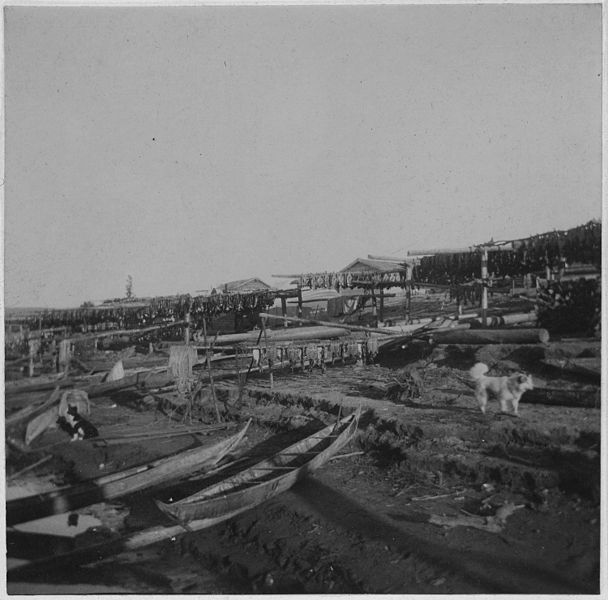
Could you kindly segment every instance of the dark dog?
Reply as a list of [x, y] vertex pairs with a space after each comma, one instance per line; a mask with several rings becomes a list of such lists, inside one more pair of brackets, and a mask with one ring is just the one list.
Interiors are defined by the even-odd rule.
[[93, 438], [99, 435], [97, 428], [78, 413], [78, 407], [69, 405], [67, 411], [66, 416], [58, 418], [57, 422], [62, 429], [71, 435], [73, 441]]

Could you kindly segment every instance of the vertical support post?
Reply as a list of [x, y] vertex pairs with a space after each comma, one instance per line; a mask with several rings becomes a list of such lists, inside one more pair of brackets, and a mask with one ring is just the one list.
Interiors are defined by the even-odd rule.
[[552, 271], [549, 262], [548, 254], [546, 252], [545, 254], [545, 270], [547, 282], [552, 280]]
[[384, 290], [381, 286], [379, 292], [379, 304], [378, 321], [380, 322], [384, 322]]
[[190, 325], [191, 317], [189, 309], [185, 316], [186, 326], [184, 336], [184, 340], [186, 345], [190, 345]]
[[266, 351], [266, 355], [268, 359], [269, 374], [270, 384], [270, 389], [273, 389], [273, 382], [272, 359], [269, 352], [267, 336], [266, 323], [266, 318], [262, 316], [261, 321], [264, 338], [264, 343]]
[[[302, 291], [301, 287], [298, 287], [297, 292], [297, 298], [298, 302], [297, 309], [297, 315], [300, 320], [303, 316], [302, 292]], [[302, 326], [302, 322], [298, 325]]]
[[[287, 316], [287, 300], [285, 296], [281, 296], [281, 304], [282, 316], [285, 317]], [[288, 322], [285, 320], [283, 324], [284, 327], [288, 327]]]
[[216, 394], [212, 372], [211, 365], [210, 356], [210, 352], [211, 348], [207, 344], [207, 331], [206, 318], [203, 318], [203, 328], [206, 362], [210, 381], [210, 385], [217, 421], [221, 422], [221, 418], [218, 407]]
[[34, 347], [33, 340], [30, 339], [28, 342], [29, 362], [28, 369], [28, 373], [29, 377], [33, 377], [34, 373]]
[[240, 349], [239, 345], [235, 345], [235, 362], [237, 374], [237, 381], [239, 389], [240, 390], [242, 386], [241, 375], [241, 370], [240, 366], [241, 362], [240, 358]]
[[411, 264], [406, 264], [406, 283], [405, 281], [406, 289], [406, 313], [405, 315], [406, 319], [406, 323], [410, 324], [411, 306], [411, 300], [412, 278], [412, 272], [413, 270]]
[[487, 266], [488, 256], [488, 252], [486, 247], [482, 248], [481, 265], [482, 290], [481, 307], [481, 313], [483, 326], [487, 328], [488, 291], [487, 286], [488, 271]]
[[375, 293], [374, 287], [372, 285], [371, 290], [372, 310], [373, 322], [373, 326], [377, 328], [378, 322], [377, 300]]

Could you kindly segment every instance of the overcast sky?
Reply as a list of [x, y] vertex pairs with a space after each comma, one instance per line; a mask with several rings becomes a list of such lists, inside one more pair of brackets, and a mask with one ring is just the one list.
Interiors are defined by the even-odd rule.
[[276, 285], [269, 275], [341, 269], [357, 257], [372, 254], [404, 255], [408, 249], [466, 246], [494, 239], [509, 239], [577, 225], [601, 216], [601, 5], [394, 6], [85, 8], [14, 7], [5, 9], [6, 162], [5, 167], [5, 299], [7, 306], [77, 306], [84, 301], [123, 296], [127, 275], [132, 274], [136, 295], [160, 295], [204, 289], [221, 282], [256, 276]]

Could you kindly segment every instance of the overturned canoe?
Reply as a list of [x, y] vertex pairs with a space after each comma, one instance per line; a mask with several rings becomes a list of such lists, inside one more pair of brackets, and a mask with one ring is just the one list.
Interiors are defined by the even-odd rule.
[[356, 412], [325, 428], [247, 469], [235, 475], [185, 498], [169, 504], [156, 500], [157, 506], [167, 515], [181, 522], [196, 522], [197, 529], [203, 528], [207, 521], [209, 526], [230, 518], [260, 504], [292, 487], [296, 482], [321, 466], [352, 439], [357, 429], [361, 411], [360, 407]]
[[6, 503], [6, 517], [8, 526], [65, 512], [95, 503], [119, 497], [162, 483], [183, 477], [192, 473], [210, 469], [215, 466], [241, 442], [250, 424], [251, 420], [239, 432], [211, 446], [198, 447], [175, 455], [75, 485], [62, 487], [46, 493], [18, 498]]

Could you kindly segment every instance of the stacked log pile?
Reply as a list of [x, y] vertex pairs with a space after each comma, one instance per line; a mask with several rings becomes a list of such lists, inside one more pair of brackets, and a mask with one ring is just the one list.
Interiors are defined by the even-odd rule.
[[540, 325], [553, 332], [560, 333], [581, 333], [592, 334], [599, 325], [601, 320], [601, 281], [594, 279], [580, 279], [576, 281], [549, 282], [547, 286], [539, 289], [537, 298], [538, 306], [538, 316]]

